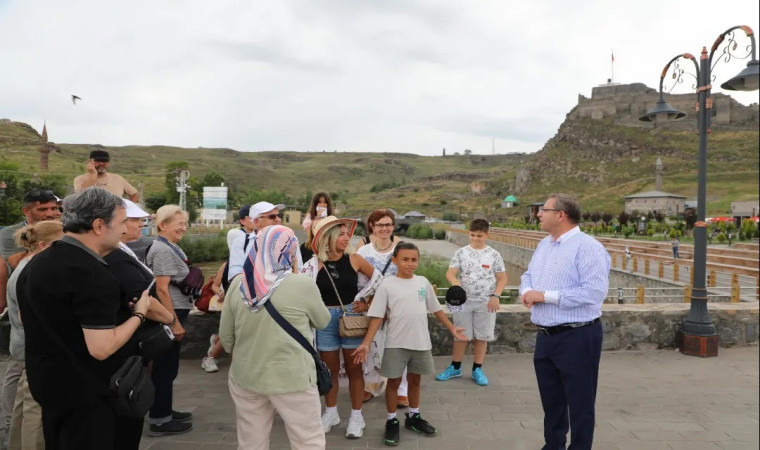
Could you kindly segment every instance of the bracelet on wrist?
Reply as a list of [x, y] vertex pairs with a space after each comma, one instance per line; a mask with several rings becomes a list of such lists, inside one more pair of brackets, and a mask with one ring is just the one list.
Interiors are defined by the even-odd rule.
[[137, 317], [140, 319], [140, 323], [142, 324], [144, 323], [146, 319], [144, 315], [145, 314], [143, 314], [139, 312], [133, 312], [132, 315], [132, 317]]
[[174, 315], [172, 319], [167, 325], [167, 326], [172, 327], [176, 324], [177, 320], [177, 317], [175, 316]]

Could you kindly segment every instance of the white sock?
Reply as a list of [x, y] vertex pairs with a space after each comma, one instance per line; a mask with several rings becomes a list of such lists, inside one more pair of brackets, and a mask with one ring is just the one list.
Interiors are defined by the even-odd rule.
[[352, 408], [351, 417], [354, 418], [363, 418], [362, 414], [362, 410], [353, 410]]
[[336, 415], [338, 414], [337, 407], [338, 406], [333, 406], [335, 407], [326, 407], [325, 412], [325, 414]]
[[410, 406], [409, 410], [409, 414], [410, 416], [414, 414], [418, 414], [420, 412], [419, 408], [411, 408]]
[[397, 413], [395, 412], [391, 413], [387, 413], [387, 420], [391, 420], [396, 418], [397, 417]]

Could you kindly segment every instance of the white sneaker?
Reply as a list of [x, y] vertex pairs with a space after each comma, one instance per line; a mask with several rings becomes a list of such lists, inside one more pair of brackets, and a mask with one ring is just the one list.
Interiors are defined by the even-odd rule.
[[349, 420], [346, 433], [346, 438], [351, 439], [360, 439], [363, 435], [363, 431], [365, 427], [365, 423], [362, 416], [354, 416], [352, 415]]
[[321, 420], [324, 432], [327, 433], [330, 431], [333, 426], [337, 426], [340, 422], [340, 418], [337, 411], [330, 413], [326, 410], [322, 415]]
[[219, 370], [217, 361], [214, 357], [207, 356], [203, 358], [201, 367], [208, 373], [212, 373], [220, 371]]

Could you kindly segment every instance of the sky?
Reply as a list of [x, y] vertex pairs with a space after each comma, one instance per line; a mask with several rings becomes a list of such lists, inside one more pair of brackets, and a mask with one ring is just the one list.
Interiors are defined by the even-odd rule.
[[[723, 5], [704, 0], [687, 2], [584, 0], [482, 1], [348, 0], [344, 1], [304, 0], [164, 0], [119, 2], [67, 0], [0, 0], [0, 117], [28, 123], [40, 131], [46, 121], [51, 142], [107, 145], [165, 145], [189, 147], [224, 147], [242, 151], [326, 151], [393, 152], [440, 155], [444, 147], [449, 155], [469, 149], [475, 154], [537, 152], [554, 134], [581, 94], [590, 97], [592, 88], [612, 77], [611, 59], [614, 52], [614, 82], [641, 82], [656, 89], [663, 66], [679, 53], [699, 54], [703, 45], [710, 47], [720, 33], [735, 25], [747, 25], [758, 32], [758, 0], [733, 0]], [[748, 59], [717, 63], [714, 71], [716, 88], [744, 68]], [[758, 92], [730, 94], [744, 105], [758, 101]], [[694, 92], [687, 82], [673, 93]], [[739, 50], [750, 42], [741, 33]], [[73, 105], [72, 93], [83, 99]]]

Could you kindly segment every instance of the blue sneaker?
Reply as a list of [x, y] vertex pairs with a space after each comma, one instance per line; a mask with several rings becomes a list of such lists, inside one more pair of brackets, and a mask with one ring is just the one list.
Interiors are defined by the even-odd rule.
[[441, 381], [445, 381], [453, 378], [462, 376], [462, 369], [456, 369], [450, 365], [442, 372], [436, 376], [436, 380]]
[[487, 386], [488, 384], [488, 380], [481, 368], [476, 368], [472, 373], [472, 378], [476, 383], [477, 384], [481, 386]]

